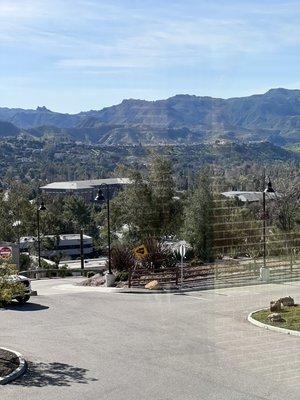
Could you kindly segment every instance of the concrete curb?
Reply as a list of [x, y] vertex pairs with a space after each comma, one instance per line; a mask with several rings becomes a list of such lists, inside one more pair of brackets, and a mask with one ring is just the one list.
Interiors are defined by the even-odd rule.
[[263, 328], [267, 330], [278, 332], [286, 334], [293, 336], [297, 336], [300, 337], [300, 331], [290, 330], [291, 329], [282, 328], [266, 324], [262, 323], [263, 322], [258, 321], [251, 316], [257, 312], [267, 310], [265, 309], [260, 309], [255, 311], [254, 311], [249, 314], [247, 320], [254, 325]]
[[[206, 286], [183, 287], [182, 289], [179, 288], [169, 289], [151, 290], [143, 288], [121, 288], [100, 286], [96, 287], [90, 287], [94, 289], [97, 288], [100, 292], [105, 293], [112, 293], [135, 294], [182, 294], [190, 292], [194, 292], [216, 290], [230, 288], [238, 288], [258, 286], [263, 285], [267, 285], [278, 284], [278, 282], [269, 282], [267, 283], [259, 281], [254, 283], [253, 282], [245, 284], [220, 284], [213, 285], [209, 284]], [[280, 282], [280, 284], [285, 284], [293, 281], [287, 281], [285, 282]], [[81, 286], [75, 283], [76, 284], [69, 284], [73, 286], [73, 285], [81, 287]], [[84, 287], [89, 288], [89, 285]]]
[[[118, 293], [135, 294], [181, 294], [189, 292], [193, 292], [202, 291], [223, 289], [230, 288], [237, 288], [257, 286], [264, 285], [281, 284], [285, 284], [293, 282], [293, 280], [288, 280], [279, 282], [275, 281], [264, 282], [259, 280], [256, 281], [240, 283], [217, 283], [213, 285], [210, 282], [206, 285], [196, 286], [192, 287], [188, 287], [169, 289], [152, 290], [141, 288], [108, 288], [102, 287], [102, 289], [115, 289], [110, 291], [113, 292]], [[296, 282], [300, 280], [297, 278]]]
[[[105, 293], [138, 294], [183, 294], [186, 292], [190, 292], [206, 290], [212, 290], [213, 288], [214, 287], [200, 288], [188, 288], [180, 290], [181, 289], [172, 289], [154, 290], [139, 288], [120, 288], [110, 287], [112, 288], [106, 287], [100, 287], [102, 286], [97, 287], [82, 286], [82, 287], [87, 288], [92, 288], [94, 292], [96, 287], [98, 291], [100, 292]], [[79, 284], [78, 286], [81, 287]]]
[[[224, 284], [220, 283], [215, 285], [210, 284], [206, 286], [185, 287], [176, 289], [169, 289], [153, 290], [141, 288], [118, 288], [112, 287], [114, 288], [98, 287], [107, 293], [112, 292], [116, 293], [137, 294], [181, 294], [189, 292], [205, 291], [210, 290], [215, 290], [231, 288], [238, 288], [265, 285], [273, 284], [277, 284], [278, 282], [269, 282], [267, 283], [259, 281], [254, 283], [253, 282], [249, 282], [245, 284]], [[289, 283], [290, 281], [285, 282], [280, 282], [282, 284]], [[111, 288], [113, 290], [107, 290]]]
[[0, 349], [11, 352], [12, 353], [16, 355], [19, 359], [19, 367], [16, 369], [10, 374], [0, 378], [0, 385], [3, 385], [8, 383], [16, 379], [25, 373], [26, 369], [27, 369], [27, 365], [26, 361], [22, 355], [16, 351], [2, 347], [0, 347]]

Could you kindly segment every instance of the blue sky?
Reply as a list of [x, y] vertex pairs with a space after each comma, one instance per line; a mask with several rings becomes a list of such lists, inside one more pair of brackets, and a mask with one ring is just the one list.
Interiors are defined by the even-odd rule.
[[136, 0], [0, 0], [0, 106], [31, 108], [43, 105], [55, 111], [68, 112], [77, 112], [82, 110], [97, 109], [119, 103], [125, 98], [138, 98], [150, 100], [165, 98], [181, 93], [222, 97], [242, 96], [262, 92], [275, 87], [300, 88], [300, 1], [262, 0]]

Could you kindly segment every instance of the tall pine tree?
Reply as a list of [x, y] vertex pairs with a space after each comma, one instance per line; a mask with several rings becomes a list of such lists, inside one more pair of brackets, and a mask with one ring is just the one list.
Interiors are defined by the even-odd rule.
[[196, 256], [205, 262], [213, 261], [213, 201], [212, 184], [209, 170], [205, 168], [205, 169], [201, 171], [198, 177], [196, 186], [189, 196], [186, 205], [184, 212], [184, 237], [192, 246]]
[[172, 170], [170, 161], [164, 157], [157, 155], [152, 155], [149, 178], [149, 182], [154, 206], [153, 214], [156, 218], [153, 222], [157, 235], [161, 236], [173, 234], [174, 229], [175, 208], [174, 199], [174, 183], [172, 175]]

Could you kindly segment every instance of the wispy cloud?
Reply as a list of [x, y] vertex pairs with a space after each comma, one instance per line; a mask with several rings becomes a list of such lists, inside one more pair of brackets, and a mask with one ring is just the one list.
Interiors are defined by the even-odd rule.
[[0, 5], [0, 17], [2, 21], [7, 20], [5, 19], [19, 20], [34, 19], [41, 15], [39, 12], [41, 8], [37, 2], [33, 0], [1, 0]]
[[[5, 47], [9, 44], [35, 49], [37, 53], [47, 53], [52, 57], [54, 66], [73, 69], [110, 67], [141, 68], [167, 65], [169, 61], [176, 64], [197, 63], [210, 58], [276, 51], [281, 46], [300, 45], [300, 26], [296, 17], [300, 15], [300, 5], [295, 2], [275, 2], [271, 8], [271, 2], [253, 2], [241, 5], [225, 5], [221, 2], [212, 6], [211, 10], [218, 10], [213, 17], [200, 13], [207, 4], [209, 14], [210, 6], [204, 1], [198, 13], [193, 14], [193, 9], [197, 9], [197, 2], [188, 1], [186, 7], [190, 3], [191, 15], [180, 13], [181, 8], [175, 0], [173, 9], [167, 4], [158, 8], [130, 8], [130, 2], [109, 2], [103, 1], [67, 0], [63, 1], [53, 0], [2, 0], [0, 4], [0, 40]], [[282, 20], [282, 13], [292, 18]], [[224, 10], [220, 16], [220, 9]]]
[[108, 68], [134, 68], [138, 66], [141, 67], [141, 65], [130, 61], [130, 60], [123, 59], [123, 60], [119, 58], [115, 59], [110, 58], [108, 59], [103, 58], [101, 59], [88, 59], [90, 58], [82, 59], [71, 58], [69, 59], [64, 59], [57, 61], [56, 65], [63, 68], [77, 68], [81, 69]]
[[[182, 0], [31, 0], [0, 0], [0, 90], [11, 95], [14, 82], [21, 87], [19, 93], [25, 91], [26, 84], [30, 91], [35, 84], [40, 97], [49, 82], [48, 91], [54, 99], [57, 90], [73, 93], [81, 84], [85, 89], [79, 94], [87, 93], [86, 86], [96, 99], [97, 90], [108, 88], [114, 93], [120, 92], [120, 98], [128, 92], [140, 94], [145, 90], [155, 93], [188, 92], [198, 87], [203, 93], [217, 95], [220, 87], [224, 96], [231, 95], [232, 82], [236, 80], [236, 88], [241, 92], [251, 92], [251, 88], [283, 85], [289, 78], [291, 82], [297, 82], [298, 76], [300, 37], [300, 4], [299, 0]], [[17, 75], [21, 80], [14, 80]], [[124, 84], [123, 91], [119, 87]]]

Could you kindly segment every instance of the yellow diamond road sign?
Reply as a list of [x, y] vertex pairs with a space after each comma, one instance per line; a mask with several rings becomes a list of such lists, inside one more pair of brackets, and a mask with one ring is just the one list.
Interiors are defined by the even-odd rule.
[[147, 256], [148, 255], [148, 251], [145, 245], [143, 245], [136, 247], [133, 251], [134, 255], [136, 259], [141, 260]]

